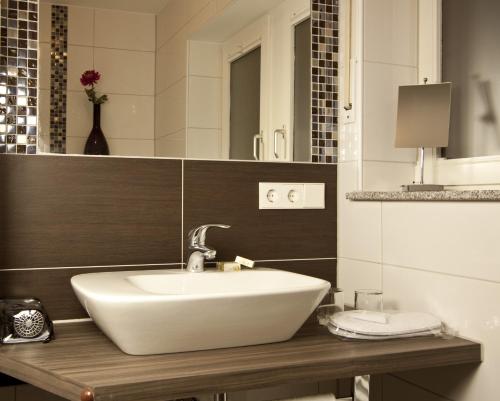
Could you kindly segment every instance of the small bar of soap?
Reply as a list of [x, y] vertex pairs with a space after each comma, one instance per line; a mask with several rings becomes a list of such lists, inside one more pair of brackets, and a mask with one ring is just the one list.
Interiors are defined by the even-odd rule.
[[240, 256], [236, 256], [235, 261], [237, 263], [241, 265], [242, 266], [249, 268], [253, 268], [255, 263], [254, 261]]
[[239, 271], [241, 270], [241, 266], [239, 263], [235, 262], [225, 261], [221, 261], [223, 262], [218, 262], [216, 263], [216, 267], [218, 271], [229, 272]]

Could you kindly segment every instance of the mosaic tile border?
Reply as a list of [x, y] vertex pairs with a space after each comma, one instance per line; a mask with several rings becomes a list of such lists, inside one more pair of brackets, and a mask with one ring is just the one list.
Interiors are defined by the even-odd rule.
[[66, 153], [67, 88], [68, 42], [68, 6], [52, 5], [51, 10], [51, 61], [50, 84], [50, 153]]
[[339, 7], [339, 0], [311, 0], [312, 46], [312, 162], [323, 163], [336, 163], [338, 152], [338, 83], [339, 29], [338, 23]]
[[37, 98], [38, 76], [38, 0], [2, 0], [0, 7], [0, 153], [36, 154], [37, 149]]

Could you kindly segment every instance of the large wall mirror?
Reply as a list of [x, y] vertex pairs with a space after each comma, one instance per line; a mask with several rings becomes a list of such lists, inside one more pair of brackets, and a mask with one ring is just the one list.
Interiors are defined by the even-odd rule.
[[[96, 126], [103, 132], [110, 155], [276, 161], [335, 162], [337, 147], [337, 101], [338, 9], [336, 0], [116, 0], [40, 0], [38, 22], [38, 94], [37, 153], [84, 154], [90, 134], [99, 137]], [[102, 139], [94, 139], [94, 144], [86, 153], [103, 152]], [[19, 17], [19, 3], [37, 0], [6, 0], [2, 10], [8, 15], [11, 2], [17, 4]]]

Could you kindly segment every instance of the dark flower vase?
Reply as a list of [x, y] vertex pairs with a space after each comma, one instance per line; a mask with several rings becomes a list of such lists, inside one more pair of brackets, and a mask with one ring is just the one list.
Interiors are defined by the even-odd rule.
[[93, 115], [93, 127], [87, 140], [85, 145], [84, 154], [89, 155], [109, 155], [109, 148], [107, 142], [103, 133], [100, 126], [100, 120], [101, 104], [94, 104]]

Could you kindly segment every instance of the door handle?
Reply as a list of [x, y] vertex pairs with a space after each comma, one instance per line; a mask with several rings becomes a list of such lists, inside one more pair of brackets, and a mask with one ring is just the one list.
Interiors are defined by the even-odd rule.
[[262, 142], [263, 138], [262, 132], [258, 134], [255, 134], [253, 137], [253, 156], [255, 160], [260, 160], [259, 154], [260, 152], [260, 146]]
[[[285, 144], [286, 145], [286, 129], [284, 125], [283, 128], [279, 129], [276, 129], [274, 132], [274, 155], [276, 159], [279, 159], [278, 146], [278, 136], [280, 136], [281, 135]], [[285, 147], [285, 151], [286, 153], [286, 146]], [[285, 153], [284, 157], [287, 155]]]

